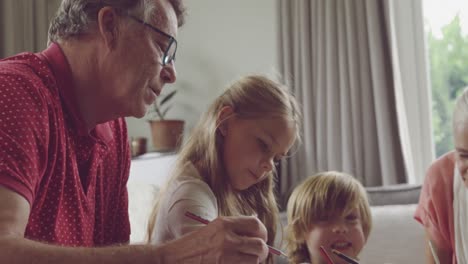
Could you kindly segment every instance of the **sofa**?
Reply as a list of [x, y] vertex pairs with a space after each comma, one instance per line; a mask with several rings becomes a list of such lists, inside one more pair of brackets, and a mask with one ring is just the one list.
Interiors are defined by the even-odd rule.
[[[367, 188], [370, 201], [373, 220], [373, 228], [363, 251], [360, 256], [360, 263], [377, 264], [391, 264], [424, 263], [424, 230], [421, 225], [414, 220], [413, 216], [419, 196], [421, 185], [394, 185], [392, 186]], [[152, 207], [162, 184], [169, 173], [171, 166], [175, 160], [175, 156], [167, 156], [145, 157], [133, 161], [128, 182], [129, 204], [129, 214], [132, 233], [130, 239], [131, 244], [145, 243], [147, 223]], [[286, 215], [283, 211], [280, 215], [281, 226], [283, 227], [287, 225]], [[281, 247], [282, 234], [278, 234], [276, 246]], [[288, 263], [285, 259], [277, 258], [275, 263]]]
[[425, 234], [423, 226], [413, 218], [414, 213], [416, 209], [421, 189], [421, 185], [392, 185], [394, 186], [376, 187], [367, 187], [368, 191], [373, 219], [373, 227], [367, 243], [360, 257], [363, 263], [385, 263], [389, 264], [418, 263], [425, 263]]

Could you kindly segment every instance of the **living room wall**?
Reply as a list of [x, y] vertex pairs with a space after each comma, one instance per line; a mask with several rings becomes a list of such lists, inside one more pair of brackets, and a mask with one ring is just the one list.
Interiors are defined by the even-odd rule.
[[[174, 105], [168, 113], [168, 118], [179, 118], [186, 120], [186, 132], [190, 130], [201, 114], [214, 99], [226, 86], [230, 82], [247, 73], [276, 73], [278, 63], [278, 50], [277, 31], [278, 19], [275, 0], [259, 0], [255, 1], [245, 0], [232, 1], [222, 0], [197, 0], [195, 1], [185, 1], [188, 8], [188, 14], [186, 24], [180, 29], [177, 37], [178, 46], [176, 66], [177, 74], [177, 80], [175, 84], [165, 86], [166, 92], [176, 88], [178, 92], [173, 101]], [[143, 136], [149, 138], [148, 147], [152, 148], [149, 126], [145, 119], [127, 118], [129, 133], [130, 137]]]

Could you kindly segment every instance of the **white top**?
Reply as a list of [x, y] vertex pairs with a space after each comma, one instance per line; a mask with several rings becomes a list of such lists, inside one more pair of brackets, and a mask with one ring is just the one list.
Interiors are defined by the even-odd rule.
[[457, 264], [468, 264], [468, 229], [466, 225], [468, 221], [468, 191], [463, 182], [457, 166], [455, 166], [454, 173], [454, 184], [453, 189], [454, 193], [453, 210], [454, 214], [455, 244], [455, 253], [457, 260]]
[[165, 183], [171, 174], [177, 158], [177, 154], [166, 154], [153, 152], [151, 153], [147, 153], [138, 157], [132, 158], [129, 175], [129, 180], [140, 182], [144, 182], [153, 184], [160, 187]]
[[199, 173], [192, 163], [187, 163], [178, 173], [175, 178], [171, 180], [165, 190], [163, 190], [159, 199], [161, 199], [155, 225], [152, 236], [151, 244], [158, 244], [170, 241], [180, 237], [203, 226], [202, 224], [183, 215], [188, 211], [202, 217], [210, 221], [215, 219], [218, 215], [217, 199], [211, 189], [206, 182], [202, 181]]

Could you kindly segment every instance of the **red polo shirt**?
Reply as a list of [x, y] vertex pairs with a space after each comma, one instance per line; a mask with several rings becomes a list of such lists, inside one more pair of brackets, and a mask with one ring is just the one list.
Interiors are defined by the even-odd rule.
[[69, 65], [59, 46], [53, 43], [48, 49], [38, 54], [24, 53], [0, 61], [0, 185], [10, 189], [21, 195], [30, 203], [31, 211], [25, 235], [29, 239], [67, 246], [100, 246], [128, 242], [130, 233], [126, 184], [129, 173], [130, 160], [126, 126], [124, 118], [97, 125], [93, 130], [88, 131], [77, 109]]

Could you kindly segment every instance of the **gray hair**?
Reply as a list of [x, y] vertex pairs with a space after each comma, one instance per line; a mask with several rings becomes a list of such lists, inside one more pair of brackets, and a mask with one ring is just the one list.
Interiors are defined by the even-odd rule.
[[[100, 9], [105, 6], [109, 6], [114, 8], [122, 14], [131, 15], [143, 18], [143, 20], [150, 21], [154, 18], [156, 6], [156, 2], [153, 0], [63, 0], [56, 14], [49, 27], [49, 42], [68, 39], [79, 35], [87, 33], [95, 26], [97, 18], [97, 14]], [[184, 22], [185, 9], [182, 4], [182, 0], [168, 0], [174, 9], [178, 20], [178, 26], [182, 26]]]
[[457, 125], [461, 123], [468, 122], [468, 86], [464, 88], [462, 93], [458, 97], [456, 100], [453, 113], [452, 120], [452, 124], [453, 130], [455, 130]]

